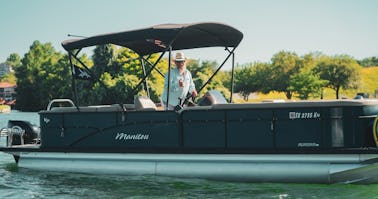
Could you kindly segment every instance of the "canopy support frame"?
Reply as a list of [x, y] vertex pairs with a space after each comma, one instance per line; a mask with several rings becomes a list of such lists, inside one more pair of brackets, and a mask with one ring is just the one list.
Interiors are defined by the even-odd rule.
[[[207, 85], [208, 84], [210, 83], [213, 78], [219, 71], [221, 69], [231, 56], [231, 54], [233, 58], [232, 65], [232, 69], [234, 69], [234, 52], [236, 48], [235, 46], [231, 51], [226, 47], [225, 50], [228, 51], [229, 54], [227, 56], [224, 60], [212, 75], [201, 87], [198, 91], [199, 94]], [[232, 88], [234, 83], [234, 81], [233, 83], [234, 79], [232, 76], [231, 80], [232, 81], [231, 83]], [[231, 103], [232, 101], [232, 94], [231, 92], [230, 101]]]

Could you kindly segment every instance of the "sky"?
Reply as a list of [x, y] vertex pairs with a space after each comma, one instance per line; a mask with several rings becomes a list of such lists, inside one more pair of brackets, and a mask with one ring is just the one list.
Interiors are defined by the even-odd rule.
[[[269, 62], [273, 55], [283, 50], [293, 52], [300, 56], [313, 52], [320, 52], [330, 56], [345, 54], [349, 55], [357, 59], [361, 59], [378, 55], [378, 0], [190, 0], [186, 1], [171, 0], [44, 0], [0, 0], [0, 63], [5, 62], [11, 53], [16, 53], [23, 57], [35, 40], [45, 43], [50, 42], [58, 52], [65, 52], [61, 46], [61, 42], [70, 38], [68, 34], [88, 36], [112, 32], [118, 32], [143, 28], [158, 24], [171, 23], [216, 22], [224, 23], [241, 31], [244, 36], [242, 41], [236, 50], [235, 60], [237, 64], [244, 64], [254, 62]], [[185, 53], [189, 58], [203, 60], [214, 60], [221, 63], [227, 54], [223, 48], [208, 48], [199, 50], [186, 50]], [[83, 51], [90, 55], [91, 50]]]

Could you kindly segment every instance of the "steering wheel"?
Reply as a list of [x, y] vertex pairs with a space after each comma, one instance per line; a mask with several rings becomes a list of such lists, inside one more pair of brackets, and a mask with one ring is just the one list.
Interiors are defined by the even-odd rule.
[[173, 109], [176, 111], [178, 111], [184, 108], [182, 107], [185, 105], [191, 106], [195, 106], [196, 104], [194, 103], [195, 97], [191, 94], [188, 95], [188, 96], [184, 98], [185, 99], [179, 97], [179, 104]]

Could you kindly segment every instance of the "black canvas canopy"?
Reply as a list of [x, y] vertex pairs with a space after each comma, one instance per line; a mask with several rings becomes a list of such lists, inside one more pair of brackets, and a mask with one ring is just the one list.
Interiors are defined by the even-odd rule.
[[[199, 92], [206, 86], [222, 67], [228, 59], [232, 56], [231, 92], [233, 92], [234, 62], [234, 51], [243, 38], [243, 34], [238, 30], [230, 26], [221, 23], [207, 22], [202, 23], [178, 24], [161, 24], [146, 28], [121, 32], [103, 34], [84, 38], [67, 40], [62, 42], [62, 46], [69, 54], [70, 63], [73, 77], [72, 81], [76, 102], [78, 101], [77, 96], [75, 79], [95, 79], [99, 80], [83, 62], [79, 59], [78, 54], [83, 48], [88, 47], [107, 44], [112, 44], [128, 48], [138, 54], [141, 61], [144, 76], [140, 81], [135, 88], [129, 95], [131, 97], [137, 90], [142, 83], [149, 97], [147, 81], [147, 77], [151, 74], [152, 70], [156, 70], [163, 76], [164, 76], [160, 71], [156, 69], [156, 65], [167, 51], [170, 60], [172, 50], [179, 50], [210, 47], [224, 47], [229, 54], [210, 78], [201, 87], [198, 91]], [[155, 53], [161, 53], [157, 61], [153, 64], [149, 62], [148, 57]], [[151, 66], [149, 71], [146, 70], [145, 63]], [[168, 68], [171, 68], [171, 62], [168, 62]], [[79, 63], [79, 65], [74, 64], [73, 60]], [[168, 70], [168, 79], [170, 76], [170, 70]], [[229, 101], [232, 102], [232, 94]], [[168, 83], [168, 91], [170, 86]]]
[[233, 27], [219, 23], [194, 23], [190, 24], [163, 24], [141, 29], [121, 32], [98, 35], [82, 39], [76, 39], [63, 41], [62, 44], [65, 50], [69, 51], [82, 48], [110, 43], [128, 48], [142, 56], [165, 51], [167, 46], [171, 46], [173, 50], [177, 50], [208, 47], [237, 47], [243, 38], [243, 34]]

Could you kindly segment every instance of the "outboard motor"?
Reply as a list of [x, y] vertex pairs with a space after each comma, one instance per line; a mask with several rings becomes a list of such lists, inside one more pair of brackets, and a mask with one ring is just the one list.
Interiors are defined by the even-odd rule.
[[7, 130], [8, 136], [8, 146], [16, 145], [33, 144], [38, 144], [40, 141], [40, 129], [38, 126], [34, 125], [27, 121], [11, 120], [9, 120], [8, 123], [8, 132]]
[[198, 101], [198, 105], [201, 106], [209, 106], [215, 104], [226, 104], [228, 103], [226, 99], [224, 97], [218, 90], [210, 90]]

